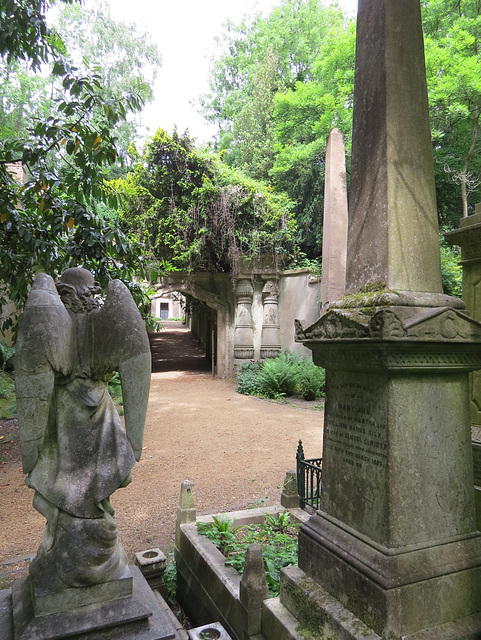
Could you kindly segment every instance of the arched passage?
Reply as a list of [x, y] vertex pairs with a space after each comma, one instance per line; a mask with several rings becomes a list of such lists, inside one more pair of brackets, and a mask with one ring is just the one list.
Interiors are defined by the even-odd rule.
[[228, 377], [232, 375], [233, 369], [233, 344], [232, 321], [234, 305], [234, 300], [231, 277], [227, 274], [200, 273], [196, 274], [179, 274], [170, 275], [162, 279], [162, 289], [164, 293], [177, 291], [196, 300], [203, 302], [208, 310], [195, 320], [199, 325], [193, 328], [193, 332], [200, 340], [206, 353], [215, 358], [216, 374], [220, 377]]

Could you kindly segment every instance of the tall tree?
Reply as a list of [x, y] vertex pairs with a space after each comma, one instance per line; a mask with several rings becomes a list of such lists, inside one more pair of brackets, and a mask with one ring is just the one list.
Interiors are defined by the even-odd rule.
[[429, 0], [422, 3], [428, 85], [430, 103], [438, 201], [442, 223], [454, 225], [460, 214], [467, 216], [470, 207], [468, 196], [473, 193], [473, 203], [481, 198], [481, 140], [480, 129], [481, 101], [481, 2], [477, 0]]
[[[225, 53], [213, 64], [211, 76], [211, 94], [204, 96], [202, 101], [206, 117], [217, 123], [220, 130], [220, 148], [226, 152], [226, 161], [247, 166], [250, 174], [257, 178], [267, 179], [273, 161], [259, 162], [258, 150], [262, 147], [269, 156], [269, 148], [274, 142], [272, 122], [274, 94], [295, 87], [296, 83], [309, 81], [322, 44], [332, 29], [344, 24], [345, 19], [341, 10], [334, 6], [325, 6], [316, 0], [283, 0], [280, 7], [275, 7], [266, 19], [259, 14], [249, 22], [246, 18], [237, 26], [228, 21], [221, 43]], [[255, 129], [249, 131], [249, 124]]]
[[[154, 96], [153, 89], [156, 76], [161, 63], [161, 59], [157, 45], [153, 43], [149, 33], [138, 32], [136, 25], [117, 21], [111, 17], [108, 5], [101, 2], [87, 5], [71, 4], [65, 5], [58, 17], [58, 29], [62, 36], [68, 55], [83, 72], [87, 72], [93, 61], [97, 64], [102, 80], [104, 100], [114, 100], [126, 96], [142, 87], [144, 103], [152, 102]], [[118, 144], [126, 151], [130, 143], [142, 128], [141, 118], [132, 113], [117, 129]]]
[[338, 6], [327, 6], [314, 0], [283, 0], [280, 7], [275, 8], [267, 18], [257, 16], [248, 27], [245, 21], [237, 27], [229, 23], [224, 39], [225, 52], [213, 66], [211, 86], [213, 94], [204, 97], [205, 115], [219, 124], [220, 133], [219, 145], [227, 162], [242, 169], [250, 175], [268, 181], [281, 191], [285, 191], [296, 203], [296, 212], [302, 249], [310, 259], [320, 257], [322, 241], [323, 159], [327, 138], [333, 126], [338, 126], [350, 139], [355, 37], [354, 22], [348, 20]]
[[[53, 96], [55, 108], [51, 114], [30, 118], [24, 137], [3, 137], [0, 141], [0, 270], [3, 285], [0, 291], [0, 312], [9, 298], [21, 309], [35, 274], [42, 270], [55, 275], [69, 266], [84, 264], [104, 283], [114, 275], [129, 281], [134, 269], [139, 269], [138, 254], [140, 248], [122, 233], [97, 217], [92, 210], [93, 198], [116, 203], [115, 194], [104, 184], [105, 170], [119, 159], [114, 132], [118, 123], [125, 119], [128, 112], [142, 108], [142, 91], [114, 100], [104, 98], [101, 78], [96, 74], [82, 74], [62, 58], [65, 48], [58, 35], [48, 27], [43, 10], [53, 3], [40, 0], [7, 0], [4, 10], [0, 11], [0, 51], [8, 64], [25, 61], [33, 70], [50, 63], [61, 90]], [[25, 180], [19, 182], [12, 170], [12, 164], [26, 170]], [[10, 317], [3, 320], [1, 328], [5, 329], [13, 324], [14, 318]]]

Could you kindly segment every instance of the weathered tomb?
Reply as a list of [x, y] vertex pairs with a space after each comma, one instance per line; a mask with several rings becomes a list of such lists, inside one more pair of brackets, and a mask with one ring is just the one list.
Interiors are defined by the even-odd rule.
[[481, 325], [466, 314], [464, 302], [442, 295], [438, 236], [419, 0], [360, 0], [358, 15], [352, 163], [347, 264], [347, 290], [350, 295], [333, 304], [316, 323], [308, 327], [298, 324], [298, 339], [312, 350], [315, 363], [326, 368], [326, 404], [323, 450], [323, 485], [320, 509], [300, 531], [299, 566], [330, 598], [381, 637], [475, 638], [481, 631], [481, 538], [476, 526], [469, 407], [469, 372], [481, 367]]

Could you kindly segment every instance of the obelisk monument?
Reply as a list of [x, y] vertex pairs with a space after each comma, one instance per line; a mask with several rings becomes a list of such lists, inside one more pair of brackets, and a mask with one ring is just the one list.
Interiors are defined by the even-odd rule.
[[348, 210], [345, 157], [344, 137], [339, 129], [335, 128], [330, 133], [326, 147], [326, 160], [324, 198], [321, 293], [321, 301], [323, 309], [329, 303], [342, 298], [345, 294], [348, 221]]
[[333, 304], [312, 327], [297, 326], [297, 338], [312, 350], [315, 363], [326, 368], [326, 402], [323, 444], [321, 509], [300, 529], [298, 566], [336, 602], [373, 632], [371, 637], [408, 638], [456, 639], [481, 637], [481, 535], [476, 529], [469, 409], [468, 373], [481, 367], [481, 325], [467, 316], [462, 301], [442, 294], [438, 234], [420, 8], [420, 0], [359, 0], [357, 39], [351, 188], [350, 192], [346, 297]]

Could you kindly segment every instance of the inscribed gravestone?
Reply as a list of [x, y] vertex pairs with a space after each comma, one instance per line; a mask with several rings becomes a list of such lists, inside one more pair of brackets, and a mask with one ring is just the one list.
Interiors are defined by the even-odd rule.
[[298, 325], [298, 339], [313, 350], [314, 362], [326, 368], [326, 401], [323, 450], [323, 480], [320, 511], [300, 530], [298, 566], [379, 635], [399, 637], [427, 629], [438, 640], [448, 637], [443, 625], [456, 619], [457, 638], [464, 638], [469, 626], [481, 632], [481, 538], [476, 530], [468, 397], [468, 372], [481, 366], [481, 326], [462, 313], [462, 303], [441, 293], [440, 264], [419, 0], [360, 0], [358, 18], [352, 169], [347, 266], [347, 292], [357, 293], [364, 286], [362, 294], [348, 296], [308, 328]]

